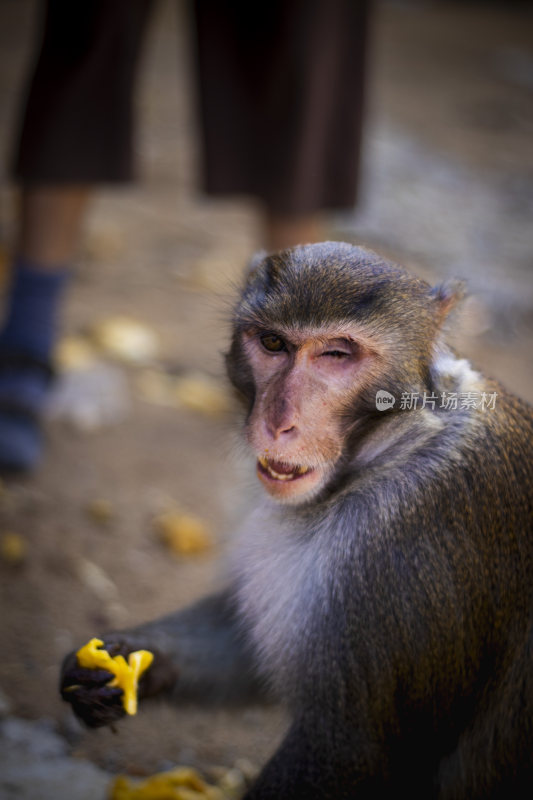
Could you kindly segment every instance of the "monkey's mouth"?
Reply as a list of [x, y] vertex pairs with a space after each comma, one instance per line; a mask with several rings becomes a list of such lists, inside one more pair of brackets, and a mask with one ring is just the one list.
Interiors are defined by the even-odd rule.
[[273, 460], [269, 460], [263, 457], [258, 457], [258, 470], [260, 474], [265, 476], [271, 480], [281, 481], [284, 482], [297, 480], [314, 471], [312, 468], [299, 465], [290, 465], [286, 463]]

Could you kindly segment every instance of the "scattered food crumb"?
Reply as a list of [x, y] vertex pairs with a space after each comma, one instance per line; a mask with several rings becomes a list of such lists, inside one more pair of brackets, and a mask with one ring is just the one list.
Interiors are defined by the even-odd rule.
[[181, 408], [186, 408], [210, 416], [219, 416], [227, 412], [231, 407], [231, 399], [221, 382], [204, 373], [197, 371], [191, 371], [179, 376], [170, 375], [162, 370], [154, 369], [145, 369], [138, 375], [137, 384], [138, 390], [142, 399], [153, 404]]
[[207, 784], [194, 769], [186, 767], [178, 767], [169, 771], [158, 773], [142, 781], [135, 781], [125, 776], [118, 776], [112, 784], [109, 796], [111, 800], [226, 800], [227, 795], [218, 787]]
[[99, 347], [109, 355], [123, 362], [136, 364], [149, 362], [158, 356], [159, 348], [158, 336], [155, 331], [140, 321], [124, 316], [115, 316], [102, 321], [93, 326], [91, 332], [92, 337]]
[[55, 351], [54, 359], [60, 372], [84, 369], [94, 364], [97, 358], [96, 352], [91, 342], [82, 336], [78, 335], [64, 337], [59, 341]]
[[85, 510], [89, 518], [97, 524], [103, 527], [108, 526], [113, 520], [115, 516], [115, 512], [113, 506], [110, 501], [104, 498], [96, 498], [88, 503]]
[[192, 372], [176, 379], [174, 392], [180, 404], [192, 410], [198, 411], [213, 416], [221, 415], [229, 410], [230, 406], [229, 396], [220, 383], [209, 376], [199, 372]]
[[214, 545], [213, 538], [205, 522], [194, 515], [177, 510], [171, 510], [157, 516], [154, 520], [154, 526], [159, 537], [172, 552], [179, 555], [192, 555], [210, 550]]
[[17, 566], [21, 564], [26, 560], [28, 552], [28, 546], [26, 540], [18, 534], [13, 532], [6, 532], [1, 535], [0, 540], [0, 555], [3, 562], [11, 566]]
[[226, 770], [218, 782], [218, 786], [222, 789], [227, 796], [231, 798], [239, 798], [243, 796], [247, 787], [246, 779], [241, 770], [234, 766], [233, 768]]
[[91, 589], [97, 598], [104, 601], [110, 601], [115, 600], [118, 596], [118, 589], [116, 585], [101, 567], [95, 563], [87, 559], [79, 557], [77, 564], [77, 571], [80, 579], [84, 585]]

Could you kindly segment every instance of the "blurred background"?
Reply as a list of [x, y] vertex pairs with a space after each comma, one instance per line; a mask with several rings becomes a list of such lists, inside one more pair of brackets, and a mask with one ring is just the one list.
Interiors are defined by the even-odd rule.
[[[197, 115], [193, 88], [189, 12], [184, 0], [159, 0], [141, 63], [138, 95], [137, 182], [120, 188], [101, 187], [89, 209], [63, 318], [58, 354], [61, 373], [46, 416], [46, 457], [34, 475], [0, 482], [0, 591], [2, 596], [0, 682], [4, 763], [0, 771], [0, 797], [62, 797], [46, 786], [96, 765], [82, 786], [103, 786], [108, 776], [98, 770], [146, 773], [180, 762], [203, 768], [238, 765], [243, 774], [262, 763], [283, 733], [284, 719], [279, 711], [205, 712], [152, 707], [119, 728], [119, 733], [82, 731], [56, 696], [58, 666], [64, 654], [101, 630], [131, 625], [167, 612], [204, 594], [216, 579], [231, 532], [246, 507], [250, 478], [245, 457], [235, 443], [238, 426], [223, 375], [222, 355], [227, 344], [230, 307], [247, 260], [261, 244], [259, 212], [253, 199], [208, 199], [201, 191]], [[466, 279], [470, 294], [451, 332], [457, 347], [480, 368], [526, 399], [533, 400], [531, 356], [533, 341], [533, 7], [527, 2], [376, 1], [373, 5], [368, 51], [368, 81], [358, 206], [323, 218], [326, 237], [367, 245], [433, 282], [454, 276]], [[8, 173], [9, 156], [38, 19], [39, 0], [0, 0], [0, 171], [0, 281], [5, 290], [13, 243], [18, 197]]]

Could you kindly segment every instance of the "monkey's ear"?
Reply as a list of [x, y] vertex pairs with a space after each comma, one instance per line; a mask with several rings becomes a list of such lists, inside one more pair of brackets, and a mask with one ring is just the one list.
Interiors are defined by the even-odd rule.
[[464, 281], [458, 280], [449, 280], [431, 289], [431, 296], [435, 304], [437, 316], [439, 320], [439, 324], [443, 323], [450, 313], [462, 300], [466, 294], [466, 285]]

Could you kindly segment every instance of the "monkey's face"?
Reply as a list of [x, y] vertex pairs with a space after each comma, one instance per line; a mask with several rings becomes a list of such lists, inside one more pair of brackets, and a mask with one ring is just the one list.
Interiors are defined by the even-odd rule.
[[373, 424], [376, 414], [376, 391], [419, 392], [426, 386], [437, 333], [456, 295], [442, 289], [432, 290], [430, 286], [373, 253], [344, 243], [327, 242], [301, 246], [254, 260], [235, 311], [232, 345], [226, 360], [230, 380], [248, 404], [247, 437], [257, 457], [257, 473], [268, 493], [282, 502], [299, 503], [307, 501], [332, 482]]
[[260, 328], [249, 328], [243, 334], [243, 349], [251, 369], [255, 386], [254, 404], [247, 422], [248, 440], [257, 457], [257, 475], [270, 495], [282, 502], [297, 503], [308, 500], [325, 486], [335, 470], [343, 451], [346, 434], [345, 425], [346, 409], [351, 406], [364, 378], [371, 356], [345, 329], [330, 327], [318, 330], [267, 330]]

